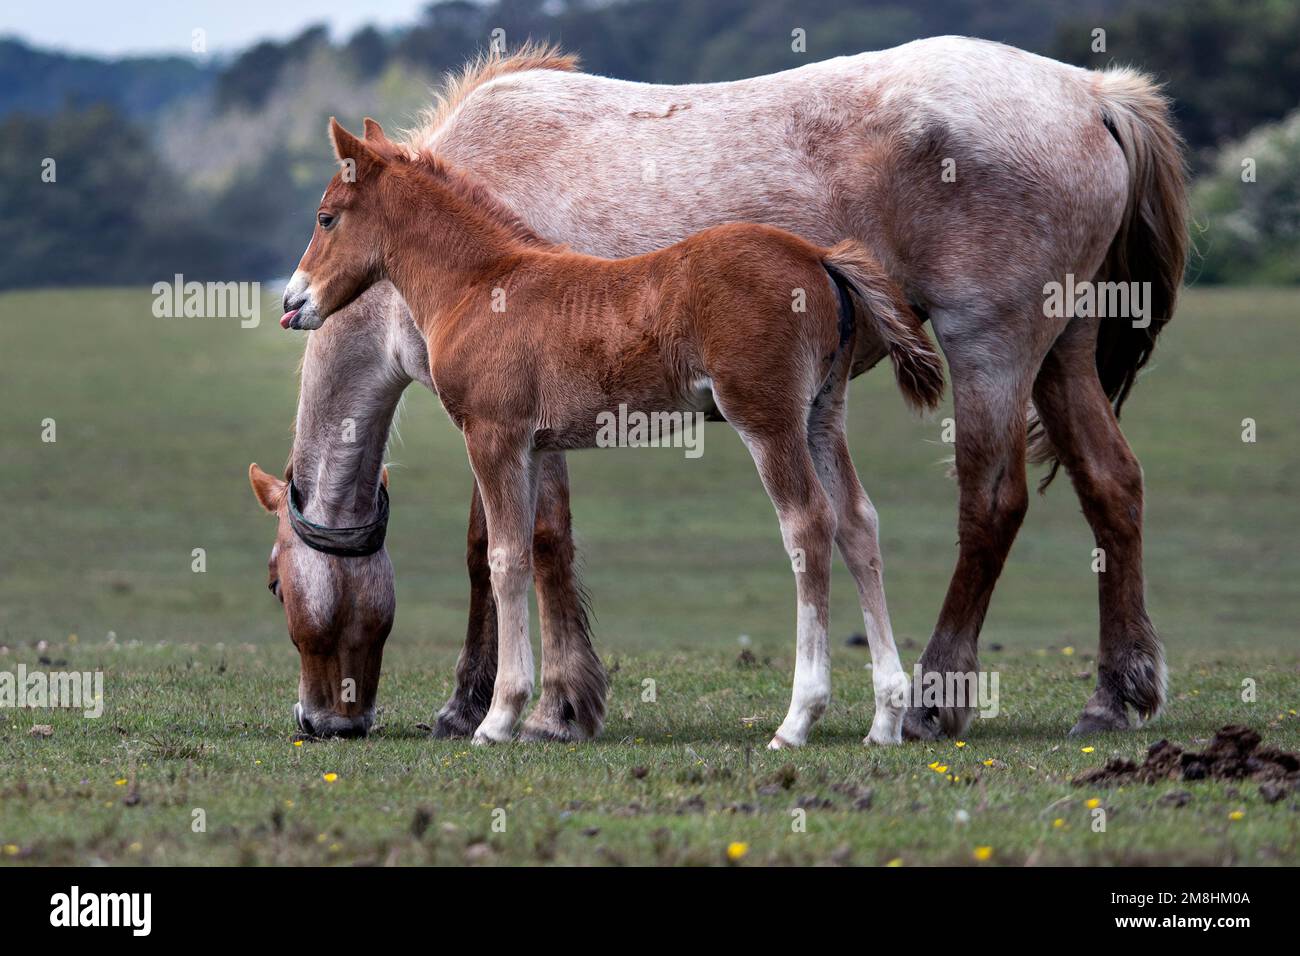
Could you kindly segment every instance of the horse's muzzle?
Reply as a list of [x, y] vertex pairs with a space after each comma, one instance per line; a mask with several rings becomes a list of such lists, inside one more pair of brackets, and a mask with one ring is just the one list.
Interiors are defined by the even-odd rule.
[[367, 736], [373, 717], [370, 712], [355, 717], [342, 715], [326, 711], [310, 715], [300, 702], [296, 702], [293, 710], [295, 721], [300, 731], [311, 736], [323, 738], [338, 737], [348, 738]]

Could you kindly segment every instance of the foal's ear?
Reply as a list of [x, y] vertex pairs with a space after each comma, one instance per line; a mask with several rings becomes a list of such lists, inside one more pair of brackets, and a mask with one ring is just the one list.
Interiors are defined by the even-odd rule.
[[336, 157], [342, 162], [351, 160], [355, 166], [356, 176], [358, 180], [368, 170], [383, 163], [382, 159], [369, 145], [346, 130], [335, 118], [331, 117], [329, 131]]
[[370, 117], [364, 117], [364, 137], [365, 141], [373, 143], [386, 143], [388, 140], [380, 124]]
[[271, 513], [276, 513], [287, 489], [287, 482], [263, 471], [255, 462], [249, 465], [249, 478], [250, 484], [257, 499], [264, 509]]

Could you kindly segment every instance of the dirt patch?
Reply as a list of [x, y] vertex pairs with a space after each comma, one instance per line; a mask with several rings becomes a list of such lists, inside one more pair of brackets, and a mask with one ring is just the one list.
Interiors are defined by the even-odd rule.
[[1170, 780], [1193, 781], [1206, 779], [1225, 780], [1254, 780], [1268, 783], [1279, 789], [1300, 786], [1300, 754], [1260, 746], [1261, 736], [1256, 732], [1242, 725], [1229, 725], [1219, 729], [1206, 749], [1198, 754], [1163, 739], [1149, 748], [1144, 762], [1140, 764], [1126, 758], [1112, 758], [1102, 768], [1085, 773], [1071, 780], [1075, 786], [1093, 785], [1110, 786], [1136, 782], [1149, 784]]

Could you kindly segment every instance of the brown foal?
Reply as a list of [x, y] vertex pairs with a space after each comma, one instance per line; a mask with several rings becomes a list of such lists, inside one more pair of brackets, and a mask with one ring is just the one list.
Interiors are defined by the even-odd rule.
[[473, 735], [476, 743], [508, 740], [533, 690], [527, 599], [540, 477], [545, 459], [571, 449], [595, 447], [601, 418], [619, 406], [648, 412], [711, 413], [727, 418], [745, 440], [776, 511], [797, 578], [797, 663], [791, 705], [770, 746], [801, 745], [829, 701], [828, 605], [832, 543], [838, 544], [858, 587], [873, 657], [877, 712], [868, 740], [887, 744], [900, 740], [906, 682], [889, 627], [869, 505], [848, 453], [844, 427], [844, 396], [852, 369], [888, 353], [905, 399], [916, 408], [931, 408], [943, 394], [943, 366], [903, 295], [861, 243], [848, 241], [826, 250], [773, 227], [741, 223], [712, 228], [658, 252], [615, 261], [576, 253], [539, 239], [483, 189], [430, 153], [392, 144], [369, 119], [363, 141], [331, 121], [334, 149], [343, 167], [323, 194], [313, 237], [285, 294], [286, 326], [315, 329], [375, 283], [389, 279], [407, 303], [427, 345], [431, 377], [445, 409], [464, 436], [487, 522], [491, 584], [497, 607], [497, 665], [491, 705]]

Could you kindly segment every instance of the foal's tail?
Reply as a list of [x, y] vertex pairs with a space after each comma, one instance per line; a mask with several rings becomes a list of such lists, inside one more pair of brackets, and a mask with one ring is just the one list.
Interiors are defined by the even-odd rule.
[[[1186, 174], [1182, 140], [1171, 124], [1169, 102], [1152, 79], [1129, 68], [1113, 68], [1101, 73], [1098, 91], [1102, 121], [1121, 148], [1128, 166], [1129, 192], [1124, 217], [1095, 281], [1150, 283], [1149, 326], [1136, 328], [1126, 319], [1103, 319], [1100, 324], [1096, 352], [1098, 376], [1117, 418], [1142, 366], [1150, 359], [1157, 337], [1172, 317], [1188, 254]], [[1050, 481], [1058, 464], [1047, 437], [1037, 422], [1031, 423], [1029, 460], [1037, 463], [1052, 462], [1052, 469], [1043, 485]]]
[[[919, 411], [936, 408], [942, 398], [944, 389], [943, 363], [924, 330], [921, 322], [908, 305], [899, 287], [886, 274], [865, 245], [855, 240], [846, 240], [831, 248], [821, 261], [841, 292], [853, 305], [853, 321], [858, 325], [868, 320], [876, 336], [885, 343], [894, 368], [896, 380], [908, 405]], [[862, 346], [865, 337], [858, 337], [858, 346]]]

